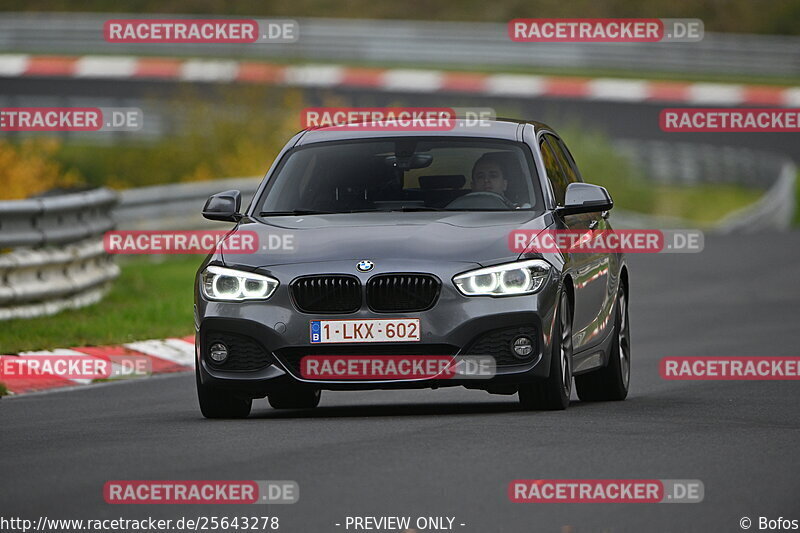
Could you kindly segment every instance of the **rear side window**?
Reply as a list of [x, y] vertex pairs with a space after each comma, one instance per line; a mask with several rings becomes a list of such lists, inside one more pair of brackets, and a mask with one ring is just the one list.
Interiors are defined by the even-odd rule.
[[539, 145], [547, 175], [550, 182], [558, 205], [564, 205], [566, 189], [569, 182], [561, 166], [555, 153], [543, 135]]
[[564, 143], [562, 139], [549, 135], [545, 135], [554, 152], [566, 174], [569, 183], [578, 182], [582, 181], [580, 173], [574, 159]]

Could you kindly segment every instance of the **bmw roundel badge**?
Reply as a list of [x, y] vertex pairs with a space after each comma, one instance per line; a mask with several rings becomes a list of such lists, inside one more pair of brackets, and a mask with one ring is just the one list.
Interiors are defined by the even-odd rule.
[[372, 261], [368, 260], [363, 260], [358, 263], [357, 263], [356, 267], [359, 272], [367, 272], [373, 269], [374, 268], [374, 264]]

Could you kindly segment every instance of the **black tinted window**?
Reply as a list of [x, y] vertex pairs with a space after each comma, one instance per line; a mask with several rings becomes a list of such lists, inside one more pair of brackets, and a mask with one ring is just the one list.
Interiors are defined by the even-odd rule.
[[545, 135], [561, 165], [565, 172], [568, 182], [568, 183], [579, 182], [581, 181], [580, 174], [576, 164], [571, 154], [562, 140], [550, 135]]
[[562, 168], [554, 151], [543, 137], [540, 143], [540, 148], [545, 168], [549, 179], [553, 189], [557, 204], [562, 205], [564, 204], [566, 189], [569, 182]]
[[338, 213], [358, 211], [431, 209], [490, 210], [539, 209], [541, 203], [530, 152], [519, 143], [485, 139], [404, 137], [393, 139], [359, 140], [313, 144], [297, 149], [284, 158], [267, 186], [258, 212], [319, 211]]

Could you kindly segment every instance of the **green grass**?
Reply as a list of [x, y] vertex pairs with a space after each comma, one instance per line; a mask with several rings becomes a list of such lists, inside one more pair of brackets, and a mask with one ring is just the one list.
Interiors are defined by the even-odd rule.
[[585, 181], [602, 185], [608, 189], [614, 200], [614, 206], [622, 210], [631, 211], [656, 216], [681, 218], [703, 227], [711, 226], [730, 212], [743, 208], [755, 202], [763, 195], [763, 191], [727, 184], [686, 186], [654, 184], [626, 177], [615, 177], [611, 176], [594, 179], [589, 175]]
[[7, 387], [2, 383], [0, 383], [0, 397], [7, 395], [9, 394]]
[[188, 335], [193, 333], [193, 276], [203, 257], [198, 254], [167, 258], [145, 257], [128, 260], [121, 264], [122, 272], [109, 294], [99, 303], [82, 309], [66, 311], [54, 316], [4, 322], [0, 331], [0, 353], [10, 354], [21, 351], [123, 343], [146, 339]]
[[743, 208], [755, 202], [763, 195], [763, 191], [734, 185], [718, 184], [716, 185], [679, 186], [655, 186], [653, 191], [655, 198], [655, 206], [650, 212], [656, 215], [677, 217], [692, 221], [703, 227], [712, 225], [726, 215], [737, 209]]

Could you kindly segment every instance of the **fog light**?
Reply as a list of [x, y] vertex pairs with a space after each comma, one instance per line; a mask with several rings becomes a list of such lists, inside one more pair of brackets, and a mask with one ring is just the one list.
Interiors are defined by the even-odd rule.
[[216, 343], [210, 346], [209, 354], [210, 358], [215, 362], [220, 363], [224, 362], [228, 356], [228, 349], [224, 344], [220, 343]]
[[512, 349], [516, 357], [521, 359], [526, 358], [533, 352], [533, 343], [532, 339], [526, 336], [517, 336], [512, 342]]

